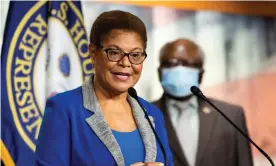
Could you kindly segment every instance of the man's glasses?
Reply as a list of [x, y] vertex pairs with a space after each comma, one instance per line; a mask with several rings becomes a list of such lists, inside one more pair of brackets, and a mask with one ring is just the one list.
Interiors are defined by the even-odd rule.
[[202, 68], [202, 64], [203, 65], [201, 61], [199, 62], [194, 61], [182, 60], [175, 58], [169, 58], [171, 59], [162, 60], [161, 62], [161, 66], [164, 67], [171, 67], [180, 66], [178, 65], [186, 66], [194, 68]]
[[140, 64], [146, 59], [147, 55], [145, 52], [134, 52], [126, 53], [121, 50], [122, 49], [116, 48], [104, 48], [101, 46], [106, 53], [107, 56], [109, 60], [114, 62], [118, 62], [124, 58], [126, 56], [127, 56], [130, 62], [131, 63], [136, 65]]

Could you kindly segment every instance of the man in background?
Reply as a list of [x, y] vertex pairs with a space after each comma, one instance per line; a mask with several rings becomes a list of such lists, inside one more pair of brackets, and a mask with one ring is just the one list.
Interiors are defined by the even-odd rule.
[[[189, 88], [194, 85], [199, 86], [201, 82], [204, 71], [203, 67], [204, 61], [204, 54], [198, 45], [189, 40], [184, 39], [181, 39], [168, 43], [161, 49], [160, 56], [159, 76], [164, 92], [160, 100], [153, 103], [163, 112], [171, 148], [174, 155], [175, 166], [252, 166], [252, 155], [249, 143], [236, 129], [207, 103], [200, 99], [193, 96]], [[225, 103], [221, 101], [210, 99], [215, 105], [239, 127], [248, 135], [243, 109], [241, 107]]]

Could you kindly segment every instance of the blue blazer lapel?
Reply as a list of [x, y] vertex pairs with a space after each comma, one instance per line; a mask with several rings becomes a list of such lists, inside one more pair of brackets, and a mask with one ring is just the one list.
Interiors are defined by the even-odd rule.
[[[128, 101], [130, 104], [132, 108], [133, 115], [135, 119], [137, 125], [139, 129], [140, 133], [142, 137], [145, 148], [146, 153], [145, 162], [154, 162], [156, 161], [157, 151], [155, 136], [148, 122], [145, 117], [145, 115], [142, 109], [136, 100], [130, 96], [128, 96]], [[153, 119], [152, 122], [153, 124]], [[153, 125], [154, 127], [154, 124]]]

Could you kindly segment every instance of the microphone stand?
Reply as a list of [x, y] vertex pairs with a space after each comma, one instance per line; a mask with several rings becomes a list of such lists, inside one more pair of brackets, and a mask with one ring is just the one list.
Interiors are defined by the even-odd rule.
[[168, 166], [168, 162], [166, 153], [164, 148], [161, 142], [161, 141], [158, 136], [149, 118], [149, 116], [140, 102], [138, 98], [136, 90], [134, 88], [130, 88], [129, 87], [128, 92], [130, 95], [131, 96], [137, 101], [139, 105], [142, 109], [149, 124], [156, 138], [158, 143], [159, 143], [161, 150], [164, 156], [165, 163], [164, 166]]
[[198, 97], [199, 97], [208, 103], [219, 112], [222, 116], [238, 130], [243, 136], [259, 150], [264, 156], [268, 159], [272, 166], [275, 166], [272, 160], [267, 154], [268, 153], [264, 153], [266, 152], [260, 148], [250, 137], [246, 134], [234, 123], [221, 111], [211, 102], [207, 99], [198, 87], [194, 86], [191, 87], [191, 92]]

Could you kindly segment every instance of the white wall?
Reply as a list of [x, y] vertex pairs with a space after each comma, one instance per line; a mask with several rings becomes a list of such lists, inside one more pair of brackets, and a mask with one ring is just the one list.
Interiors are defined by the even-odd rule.
[[1, 8], [0, 6], [0, 49], [2, 49], [2, 45], [4, 32], [5, 24], [8, 10], [9, 4], [9, 0], [2, 1], [2, 0], [0, 2], [1, 6], [0, 4]]

